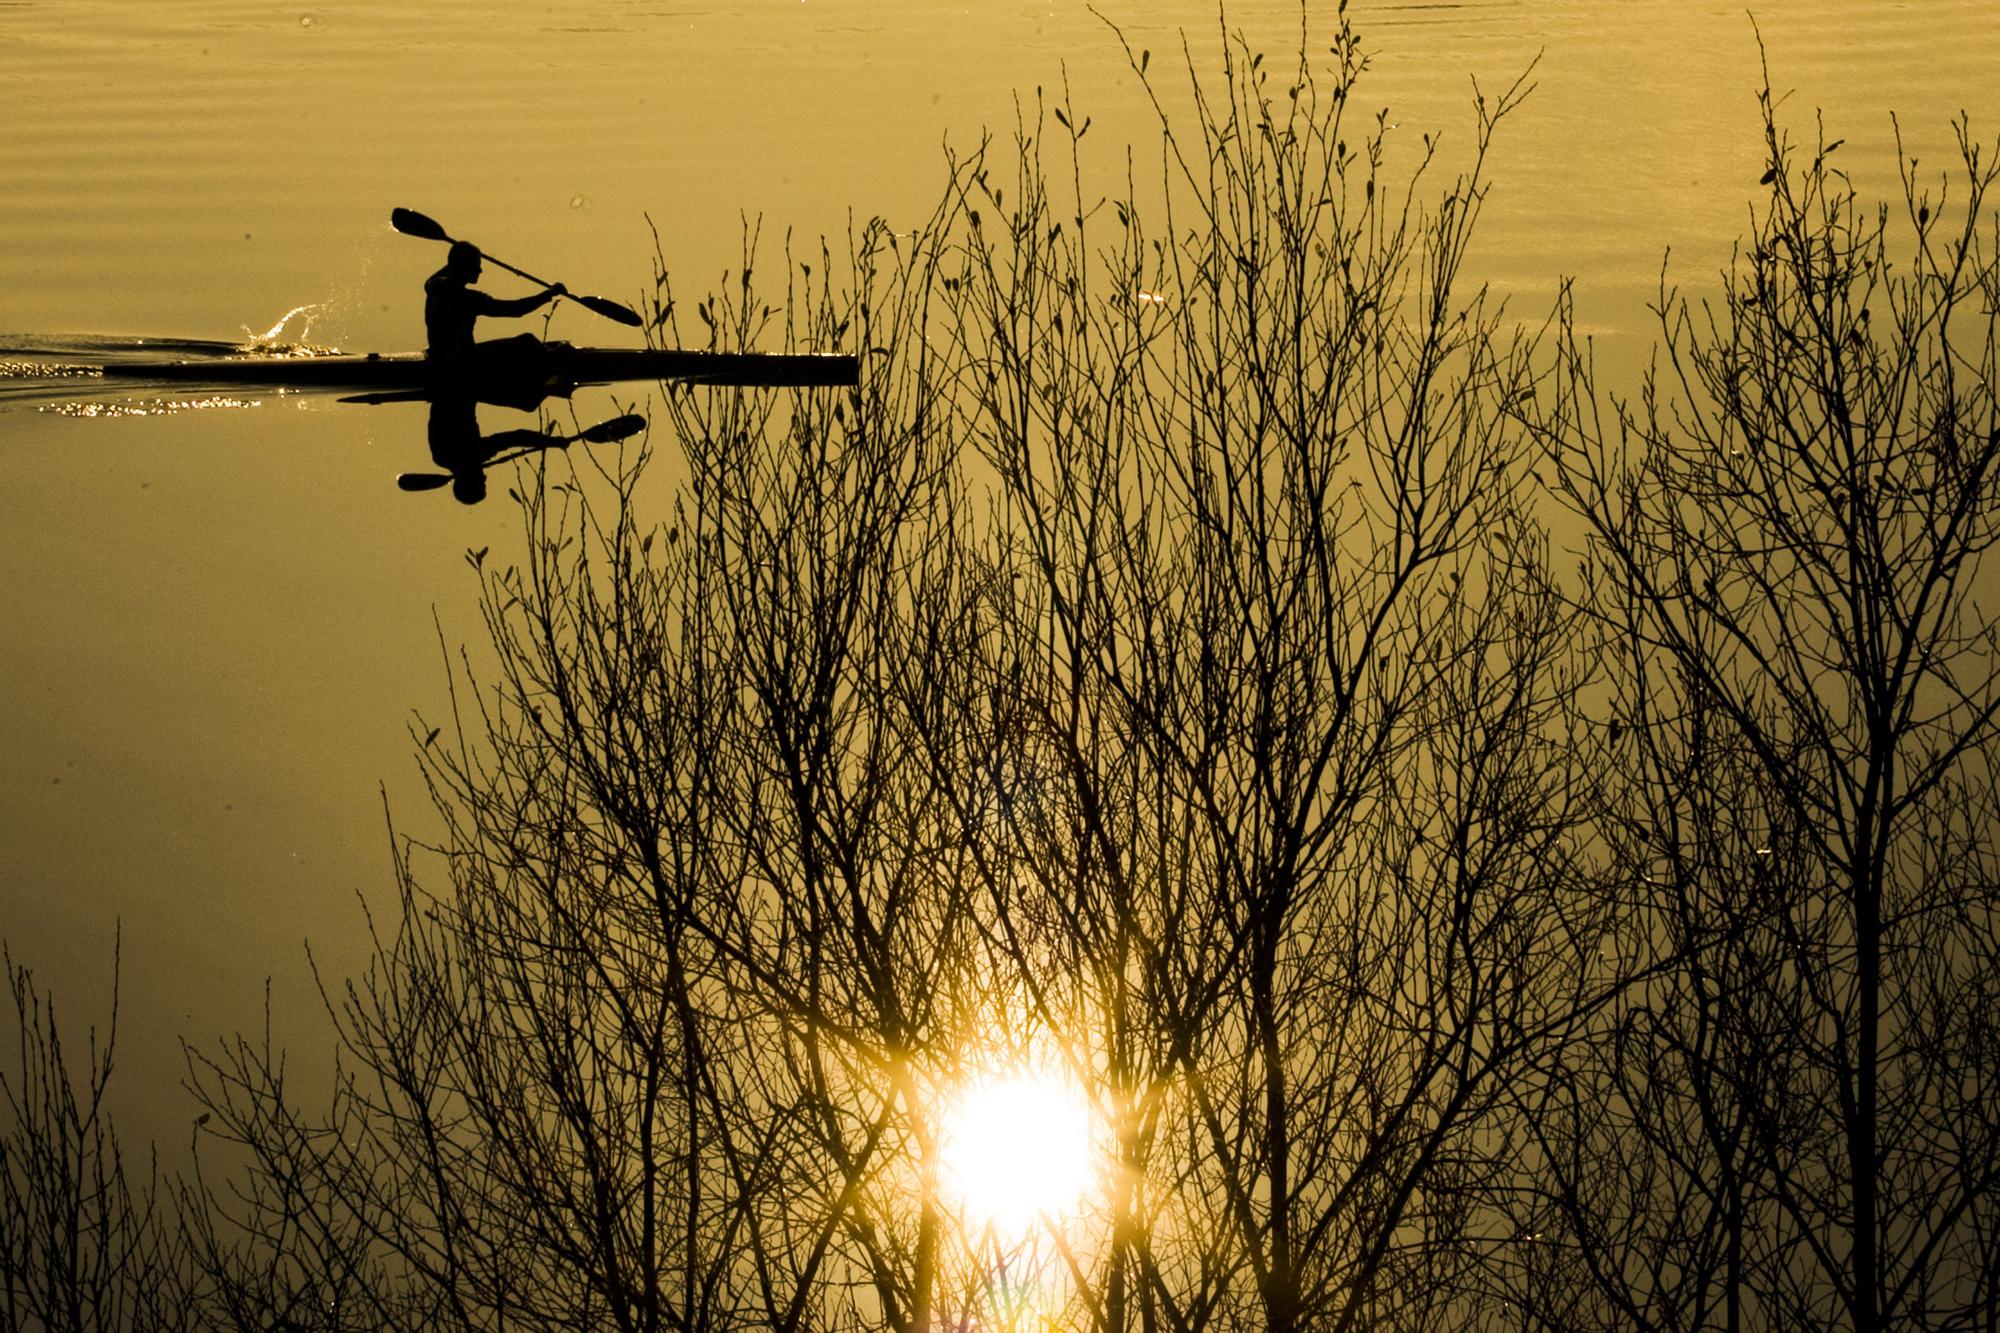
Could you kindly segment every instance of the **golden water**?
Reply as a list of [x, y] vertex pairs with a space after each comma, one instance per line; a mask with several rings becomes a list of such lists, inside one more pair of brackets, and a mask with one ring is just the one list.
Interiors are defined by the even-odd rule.
[[[1147, 136], [1151, 118], [1110, 30], [1077, 0], [556, 0], [312, 0], [289, 7], [243, 0], [13, 0], [0, 20], [0, 352], [65, 335], [236, 340], [264, 332], [352, 348], [408, 348], [420, 342], [417, 290], [439, 250], [388, 229], [391, 207], [418, 207], [497, 254], [578, 289], [634, 301], [650, 277], [652, 221], [684, 292], [735, 265], [744, 215], [809, 238], [877, 213], [914, 226], [942, 183], [942, 145], [1012, 126], [1014, 97], [1067, 76], [1101, 146]], [[363, 956], [356, 896], [389, 886], [382, 799], [414, 827], [424, 822], [405, 726], [412, 710], [443, 717], [441, 647], [477, 633], [468, 551], [513, 540], [511, 509], [397, 492], [394, 473], [426, 464], [419, 408], [346, 408], [323, 398], [228, 395], [174, 411], [62, 413], [0, 396], [0, 932], [81, 1021], [101, 1017], [114, 922], [125, 928], [124, 1106], [143, 1132], [180, 1136], [177, 1034], [199, 1041], [254, 1021], [270, 975], [280, 1031], [319, 1040], [301, 943], [309, 937], [336, 977]], [[1543, 314], [1561, 276], [1576, 277], [1589, 321], [1628, 362], [1640, 354], [1663, 252], [1696, 288], [1728, 259], [1762, 172], [1756, 36], [1739, 2], [1514, 0], [1354, 5], [1351, 13], [1376, 58], [1363, 102], [1390, 106], [1395, 136], [1469, 133], [1472, 78], [1497, 91], [1538, 57], [1536, 93], [1501, 137], [1477, 265], [1526, 318]], [[1951, 116], [1965, 109], [1988, 140], [2000, 133], [2000, 14], [1989, 0], [1783, 0], [1756, 8], [1789, 122], [1808, 137], [1817, 106], [1865, 189], [1896, 188], [1892, 109], [1926, 172], [1945, 163]], [[1109, 0], [1099, 7], [1163, 68], [1184, 25], [1198, 61], [1216, 47], [1212, 5]], [[1292, 4], [1242, 0], [1231, 17], [1280, 47], [1297, 23]], [[570, 306], [553, 332], [585, 342], [620, 338]]]

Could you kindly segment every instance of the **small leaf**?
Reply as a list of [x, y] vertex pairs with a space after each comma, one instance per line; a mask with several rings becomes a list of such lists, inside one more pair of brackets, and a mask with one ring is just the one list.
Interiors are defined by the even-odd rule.
[[1146, 71], [1150, 58], [1150, 53], [1149, 49], [1142, 49], [1139, 65], [1140, 73], [1143, 75]]
[[1766, 171], [1760, 179], [1759, 184], [1770, 184], [1776, 179], [1778, 172], [1777, 167], [1773, 166]]
[[423, 739], [423, 746], [427, 748], [431, 747], [441, 733], [441, 727], [432, 727]]

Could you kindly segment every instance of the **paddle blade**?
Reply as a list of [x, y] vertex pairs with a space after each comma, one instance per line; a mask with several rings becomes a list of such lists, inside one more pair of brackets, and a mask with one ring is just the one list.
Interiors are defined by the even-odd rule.
[[391, 214], [392, 227], [400, 233], [420, 238], [447, 242], [452, 239], [438, 222], [424, 214], [405, 208], [394, 208]]
[[609, 443], [625, 439], [645, 429], [648, 423], [644, 416], [637, 414], [628, 414], [597, 424], [584, 430], [577, 438], [592, 443]]
[[631, 327], [641, 327], [643, 323], [641, 316], [630, 307], [604, 297], [590, 296], [573, 296], [575, 300], [586, 308], [602, 316]]
[[396, 482], [399, 488], [408, 492], [418, 492], [439, 489], [451, 483], [452, 477], [448, 474], [422, 473], [406, 473], [397, 475]]

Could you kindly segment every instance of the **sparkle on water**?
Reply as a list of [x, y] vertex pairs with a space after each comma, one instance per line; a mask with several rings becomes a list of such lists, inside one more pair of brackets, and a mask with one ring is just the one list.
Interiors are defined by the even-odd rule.
[[154, 417], [197, 411], [254, 409], [262, 405], [263, 400], [211, 395], [201, 397], [123, 401], [92, 401], [62, 402], [43, 405], [39, 410], [56, 415], [81, 418]]

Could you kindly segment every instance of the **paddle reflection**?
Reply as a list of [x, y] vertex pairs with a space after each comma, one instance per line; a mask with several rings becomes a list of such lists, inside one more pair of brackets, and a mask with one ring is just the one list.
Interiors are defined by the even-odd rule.
[[646, 418], [636, 414], [621, 415], [567, 436], [550, 430], [521, 428], [485, 433], [480, 428], [475, 400], [469, 397], [440, 397], [431, 400], [428, 427], [430, 457], [442, 473], [404, 473], [396, 481], [405, 492], [449, 488], [459, 503], [472, 505], [487, 498], [487, 469], [551, 448], [565, 448], [573, 442], [608, 443], [624, 439], [646, 428]]

